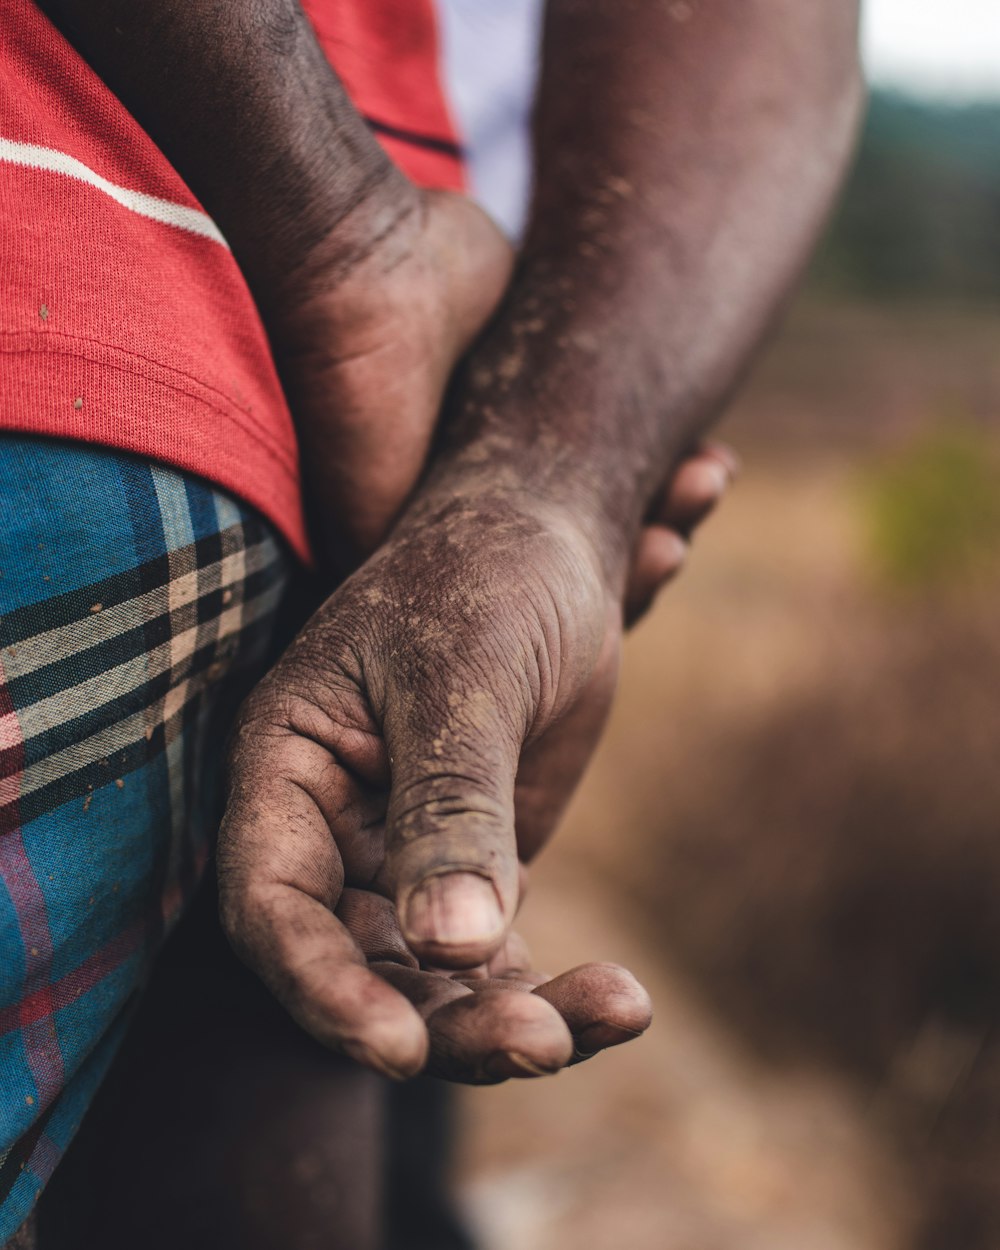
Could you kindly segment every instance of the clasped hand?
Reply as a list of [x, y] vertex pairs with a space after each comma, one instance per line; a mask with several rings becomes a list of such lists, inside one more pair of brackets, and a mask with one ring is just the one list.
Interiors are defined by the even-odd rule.
[[[633, 552], [625, 589], [611, 587], [583, 530], [558, 509], [484, 479], [440, 472], [411, 500], [387, 541], [320, 608], [242, 710], [231, 754], [229, 800], [217, 853], [222, 917], [231, 943], [303, 1027], [322, 1042], [393, 1078], [428, 1071], [456, 1080], [481, 1083], [547, 1073], [643, 1032], [650, 1020], [649, 998], [628, 971], [609, 964], [588, 964], [550, 979], [532, 969], [526, 949], [510, 928], [520, 903], [524, 866], [549, 837], [596, 743], [612, 698], [623, 622], [636, 618], [683, 561], [687, 534], [717, 501], [735, 465], [724, 447], [694, 451], [669, 478]], [[317, 293], [292, 319], [282, 375], [296, 406], [314, 498], [334, 500], [335, 549], [365, 553], [377, 546], [418, 479], [451, 365], [491, 313], [510, 265], [484, 217], [460, 198], [430, 195], [392, 251]], [[446, 326], [442, 360], [429, 351], [429, 318]], [[384, 448], [398, 448], [389, 473], [378, 454], [380, 431]], [[470, 263], [481, 263], [470, 288]]]
[[[584, 537], [560, 516], [525, 498], [464, 493], [457, 486], [420, 499], [383, 548], [329, 598], [245, 705], [234, 741], [229, 804], [218, 848], [222, 914], [230, 940], [300, 1024], [319, 1040], [392, 1077], [422, 1071], [476, 1084], [553, 1072], [582, 1057], [641, 1034], [651, 1020], [649, 998], [628, 971], [609, 964], [587, 964], [549, 980], [531, 968], [523, 944], [509, 931], [520, 901], [522, 867], [547, 840], [586, 763], [608, 712], [617, 670], [623, 616]], [[666, 506], [684, 502], [684, 474], [705, 457], [687, 463]]]

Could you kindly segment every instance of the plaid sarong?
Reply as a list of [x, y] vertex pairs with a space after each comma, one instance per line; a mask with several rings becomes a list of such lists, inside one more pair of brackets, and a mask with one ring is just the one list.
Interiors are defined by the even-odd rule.
[[262, 667], [290, 567], [275, 533], [252, 510], [200, 481], [116, 452], [75, 443], [6, 436], [0, 439], [0, 1245], [18, 1228], [63, 1154], [115, 1052], [136, 994], [164, 937], [200, 878], [218, 821], [223, 743], [233, 712]]

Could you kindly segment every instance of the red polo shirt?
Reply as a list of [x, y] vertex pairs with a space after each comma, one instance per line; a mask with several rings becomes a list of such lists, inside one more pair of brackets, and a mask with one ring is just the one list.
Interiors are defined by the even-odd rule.
[[[140, 454], [201, 475], [256, 506], [280, 530], [300, 557], [309, 554], [301, 501], [296, 437], [252, 297], [221, 234], [183, 181], [141, 127], [40, 11], [27, 0], [0, 0], [0, 407], [0, 429], [79, 439]], [[464, 186], [459, 146], [440, 82], [439, 30], [432, 0], [307, 0], [305, 6], [322, 44], [359, 108], [395, 160], [420, 184], [460, 189]]]

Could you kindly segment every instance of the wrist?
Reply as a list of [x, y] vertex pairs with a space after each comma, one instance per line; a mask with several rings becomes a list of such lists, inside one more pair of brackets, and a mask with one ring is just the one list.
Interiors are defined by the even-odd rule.
[[599, 555], [607, 584], [621, 585], [642, 522], [670, 462], [682, 452], [682, 424], [668, 419], [656, 380], [656, 365], [648, 369], [634, 343], [607, 344], [580, 318], [533, 317], [526, 322], [513, 315], [505, 320], [504, 341], [484, 344], [467, 364], [447, 410], [433, 478], [477, 484], [477, 490], [501, 485], [556, 510], [583, 533]]
[[612, 602], [621, 601], [628, 565], [631, 529], [609, 518], [583, 474], [538, 474], [532, 471], [532, 457], [520, 457], [509, 444], [486, 437], [476, 444], [447, 450], [440, 455], [404, 513], [393, 535], [405, 537], [408, 532], [448, 528], [456, 517], [474, 516], [485, 534], [494, 531], [501, 546], [507, 535], [521, 530], [536, 534], [543, 544], [571, 549], [590, 567]]

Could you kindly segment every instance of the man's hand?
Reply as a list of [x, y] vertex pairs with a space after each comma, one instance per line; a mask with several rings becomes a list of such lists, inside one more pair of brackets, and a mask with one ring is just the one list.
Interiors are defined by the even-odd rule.
[[[224, 915], [232, 942], [302, 1025], [323, 1041], [392, 1076], [411, 1075], [426, 1063], [436, 1075], [476, 1083], [548, 1073], [640, 1034], [651, 1018], [648, 997], [628, 972], [609, 964], [586, 965], [551, 980], [531, 970], [522, 942], [503, 933], [520, 897], [519, 857], [524, 862], [548, 836], [599, 731], [614, 675], [619, 611], [597, 581], [578, 536], [549, 542], [545, 523], [517, 511], [490, 524], [473, 499], [452, 505], [445, 496], [443, 526], [430, 509], [327, 603], [244, 708], [233, 756], [231, 799], [220, 842], [219, 873]], [[639, 619], [661, 586], [682, 566], [689, 534], [711, 511], [739, 466], [730, 449], [714, 443], [692, 453], [666, 483], [632, 554], [626, 599], [628, 620]], [[564, 621], [580, 593], [593, 637], [563, 662]], [[427, 856], [448, 869], [473, 867], [473, 874], [432, 876], [427, 906], [413, 897]], [[507, 706], [507, 762], [489, 763], [502, 717], [497, 700]], [[409, 946], [391, 899], [409, 891]], [[572, 559], [584, 559], [583, 575], [552, 575]], [[578, 586], [556, 611], [560, 580]], [[554, 663], [569, 693], [553, 698]], [[456, 948], [454, 926], [470, 922], [471, 930]], [[475, 926], [483, 911], [494, 915], [477, 937]], [[533, 723], [517, 742], [516, 724]], [[520, 757], [516, 784], [509, 760]], [[521, 680], [509, 660], [522, 659]]]
[[234, 742], [230, 801], [219, 842], [219, 873], [223, 920], [233, 944], [309, 1033], [391, 1072], [413, 1074], [426, 1060], [427, 1034], [415, 1009], [370, 970], [334, 914], [344, 885], [383, 891], [395, 900], [405, 944], [426, 965], [460, 970], [487, 963], [504, 943], [519, 900], [519, 852], [526, 860], [544, 840], [581, 770], [608, 708], [617, 668], [621, 613], [587, 541], [563, 517], [524, 497], [466, 491], [455, 481], [424, 497], [383, 549], [320, 609], [247, 703]]
[[[614, 680], [623, 596], [639, 611], [673, 540], [653, 529], [660, 481], [717, 411], [802, 266], [843, 173], [860, 107], [855, 0], [727, 0], [679, 5], [627, 0], [549, 0], [536, 127], [536, 188], [526, 241], [502, 311], [477, 346], [424, 486], [384, 549], [327, 603], [248, 705], [234, 755], [233, 791], [221, 848], [224, 911], [233, 940], [309, 1030], [331, 1042], [364, 1047], [383, 1067], [404, 1073], [418, 1067], [428, 1039], [418, 1012], [367, 968], [361, 951], [332, 915], [345, 880], [395, 897], [408, 945], [427, 962], [461, 968], [487, 959], [502, 943], [517, 900], [517, 850], [528, 856], [548, 834], [599, 732]], [[84, 53], [174, 161], [227, 235], [282, 356], [316, 362], [316, 351], [283, 345], [289, 302], [324, 300], [331, 273], [342, 289], [385, 239], [401, 238], [417, 194], [380, 152], [328, 67], [295, 0], [131, 4], [124, 0], [46, 0]]]
[[[328, 569], [340, 575], [350, 571], [379, 546], [421, 478], [438, 427], [443, 397], [456, 365], [493, 315], [503, 295], [514, 259], [511, 247], [485, 213], [465, 197], [445, 192], [418, 192], [418, 206], [345, 278], [320, 270], [303, 283], [308, 295], [287, 298], [271, 312], [272, 343], [298, 428], [313, 531]], [[635, 620], [684, 562], [687, 532], [717, 504], [738, 466], [733, 452], [721, 443], [707, 443], [690, 451], [667, 479], [652, 506], [634, 552], [626, 599], [626, 620]]]
[[421, 967], [403, 939], [393, 904], [375, 892], [345, 889], [336, 914], [368, 960], [368, 966], [412, 1003], [427, 1027], [429, 1047], [428, 1072], [439, 1077], [474, 1084], [494, 1083], [511, 1077], [526, 1078], [550, 1074], [638, 1036], [648, 1027], [652, 1013], [648, 997], [628, 971], [611, 964], [588, 964], [551, 979], [533, 969], [526, 945], [516, 934], [511, 934], [487, 964], [461, 972]]
[[437, 425], [444, 393], [453, 369], [500, 303], [514, 261], [511, 246], [484, 212], [462, 195], [398, 187], [398, 192], [412, 206], [346, 275], [323, 257], [268, 307], [268, 323], [275, 357], [299, 433], [307, 501], [314, 538], [327, 569], [343, 576], [378, 546], [421, 476]]
[[37, 0], [172, 160], [224, 233], [259, 306], [299, 434], [310, 519], [320, 556], [340, 575], [376, 546], [422, 472], [451, 370], [490, 317], [503, 294], [512, 264], [511, 247], [484, 213], [460, 195], [420, 190], [394, 166], [354, 107], [321, 50], [298, 0], [187, 0], [181, 6], [169, 0]]
[[[606, 714], [617, 669], [622, 611], [584, 537], [562, 516], [528, 498], [478, 493], [446, 480], [418, 502], [387, 546], [327, 602], [246, 704], [234, 743], [230, 801], [218, 851], [223, 914], [231, 940], [302, 1025], [322, 1040], [391, 1075], [410, 1075], [429, 1061], [437, 1074], [478, 1082], [556, 1070], [576, 1058], [639, 1034], [649, 1021], [649, 999], [627, 972], [609, 965], [590, 965], [548, 981], [529, 971], [521, 947], [508, 933], [520, 896], [520, 868], [547, 839], [588, 758]], [[709, 512], [735, 464], [727, 449], [711, 446], [690, 457], [673, 476], [633, 555], [630, 597], [637, 615], [655, 589], [681, 562], [685, 535]]]

